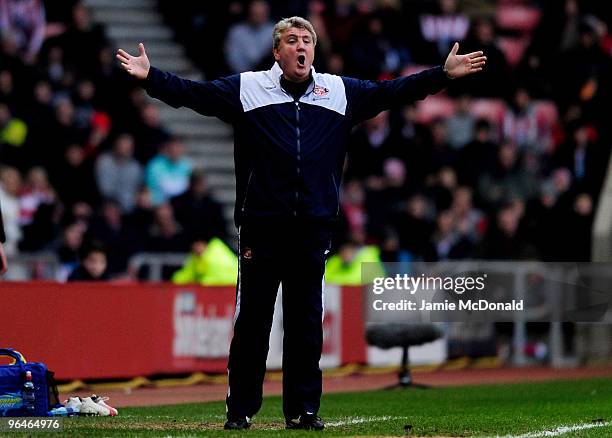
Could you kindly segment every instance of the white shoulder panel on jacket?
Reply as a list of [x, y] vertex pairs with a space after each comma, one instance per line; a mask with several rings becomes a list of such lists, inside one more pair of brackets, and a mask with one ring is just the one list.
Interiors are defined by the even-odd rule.
[[240, 100], [242, 104], [244, 112], [246, 112], [269, 105], [286, 103], [294, 100], [282, 90], [277, 80], [274, 80], [270, 71], [260, 71], [258, 72], [245, 72], [240, 75]]
[[343, 115], [346, 114], [347, 100], [345, 87], [341, 77], [335, 75], [314, 73], [315, 82], [314, 89], [309, 93], [302, 97], [299, 101], [313, 105], [320, 106]]

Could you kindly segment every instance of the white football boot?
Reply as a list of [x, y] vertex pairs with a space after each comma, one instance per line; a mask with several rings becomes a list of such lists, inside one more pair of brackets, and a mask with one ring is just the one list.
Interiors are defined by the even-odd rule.
[[90, 415], [109, 416], [112, 414], [108, 408], [97, 403], [91, 397], [82, 398], [82, 405], [80, 409], [80, 415]]

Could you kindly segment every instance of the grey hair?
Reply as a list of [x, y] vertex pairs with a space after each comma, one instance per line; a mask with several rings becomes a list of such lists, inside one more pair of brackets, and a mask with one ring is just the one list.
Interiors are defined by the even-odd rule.
[[282, 34], [287, 30], [291, 28], [305, 29], [311, 34], [312, 38], [313, 45], [316, 45], [317, 41], [317, 36], [313, 26], [309, 21], [301, 17], [297, 16], [294, 16], [289, 18], [285, 18], [276, 23], [273, 32], [273, 48], [277, 48], [279, 47]]

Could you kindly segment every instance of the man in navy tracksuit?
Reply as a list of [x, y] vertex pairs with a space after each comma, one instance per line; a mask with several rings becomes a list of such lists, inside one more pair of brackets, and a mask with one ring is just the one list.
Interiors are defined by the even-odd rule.
[[317, 415], [320, 403], [322, 378], [319, 363], [322, 348], [323, 282], [325, 262], [330, 246], [332, 221], [337, 217], [339, 208], [339, 190], [348, 136], [353, 126], [396, 104], [403, 104], [424, 98], [443, 89], [451, 78], [460, 77], [481, 70], [486, 60], [481, 51], [458, 56], [458, 44], [454, 46], [444, 65], [411, 76], [389, 81], [374, 82], [318, 73], [312, 68], [316, 35], [311, 24], [299, 16], [277, 22], [273, 35], [273, 51], [276, 63], [269, 71], [248, 72], [208, 82], [192, 82], [151, 67], [143, 45], [139, 44], [139, 56], [133, 56], [120, 49], [117, 56], [126, 71], [143, 81], [148, 93], [174, 107], [186, 106], [206, 116], [215, 116], [234, 125], [237, 194], [235, 220], [239, 230], [239, 276], [233, 340], [230, 347], [226, 429], [246, 429], [261, 406], [263, 381], [275, 300], [278, 287], [282, 283], [284, 336], [283, 349], [283, 409], [287, 428], [323, 430], [324, 424]]

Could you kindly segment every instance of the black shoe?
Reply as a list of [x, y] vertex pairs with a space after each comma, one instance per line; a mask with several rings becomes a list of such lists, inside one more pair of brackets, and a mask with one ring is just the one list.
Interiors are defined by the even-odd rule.
[[248, 429], [251, 425], [249, 421], [246, 417], [244, 417], [239, 419], [233, 420], [229, 420], [225, 423], [224, 428], [226, 430], [241, 430]]
[[286, 429], [316, 430], [317, 431], [323, 430], [325, 427], [323, 420], [318, 416], [314, 414], [304, 414], [295, 419], [286, 419]]

